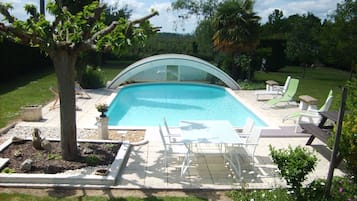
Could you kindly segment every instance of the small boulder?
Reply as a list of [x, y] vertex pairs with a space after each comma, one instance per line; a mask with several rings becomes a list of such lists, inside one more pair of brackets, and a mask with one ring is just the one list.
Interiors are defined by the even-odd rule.
[[42, 138], [41, 140], [40, 133], [41, 133], [39, 129], [38, 128], [34, 128], [34, 130], [32, 134], [32, 140], [33, 146], [35, 149], [40, 150], [42, 149], [41, 144]]
[[51, 153], [52, 148], [50, 142], [47, 140], [45, 139], [41, 141], [41, 145], [42, 149], [44, 149], [46, 152]]
[[82, 153], [85, 154], [90, 154], [94, 153], [94, 150], [88, 147], [87, 147], [83, 148], [83, 149]]
[[31, 170], [33, 161], [30, 159], [26, 159], [25, 161], [21, 163], [20, 168], [21, 171], [25, 172], [29, 172]]

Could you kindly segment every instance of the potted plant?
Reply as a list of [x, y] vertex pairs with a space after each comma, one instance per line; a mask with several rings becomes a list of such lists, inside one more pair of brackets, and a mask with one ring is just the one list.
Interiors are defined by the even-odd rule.
[[96, 106], [96, 110], [97, 108], [98, 112], [102, 112], [101, 113], [100, 117], [106, 117], [105, 111], [106, 113], [108, 110], [108, 105], [106, 104], [101, 103], [103, 104], [97, 104]]
[[21, 108], [21, 116], [23, 121], [41, 121], [42, 117], [42, 105], [27, 105], [22, 107]]

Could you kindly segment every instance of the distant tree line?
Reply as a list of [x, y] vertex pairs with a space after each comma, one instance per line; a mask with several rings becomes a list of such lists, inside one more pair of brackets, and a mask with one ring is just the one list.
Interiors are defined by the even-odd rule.
[[51, 63], [50, 59], [43, 54], [39, 49], [18, 44], [5, 39], [0, 42], [0, 64], [1, 68], [0, 79], [0, 84], [10, 80], [13, 80], [17, 75], [21, 75], [38, 70], [42, 70], [42, 69], [51, 67]]
[[[285, 17], [281, 10], [276, 9], [269, 15], [267, 24], [259, 24], [259, 31], [256, 35], [256, 14], [253, 9], [252, 5], [253, 1], [247, 0], [227, 0], [223, 1], [215, 0], [177, 0], [171, 5], [175, 9], [187, 12], [181, 17], [185, 19], [193, 15], [200, 16], [201, 20], [193, 36], [198, 50], [204, 49], [212, 51], [205, 54], [213, 56], [212, 60], [221, 61], [223, 67], [237, 79], [232, 71], [232, 63], [236, 63], [233, 67], [238, 69], [242, 75], [245, 69], [248, 69], [248, 73], [257, 70], [262, 70], [275, 71], [286, 65], [299, 65], [312, 67], [320, 65], [325, 65], [345, 70], [351, 70], [356, 63], [357, 45], [357, 2], [353, 0], [346, 0], [336, 4], [336, 10], [333, 12], [323, 21], [311, 13], [301, 15], [297, 14]], [[249, 67], [237, 65], [241, 59], [240, 56], [247, 56], [250, 60]], [[223, 39], [220, 45], [215, 44], [215, 36], [220, 34]], [[256, 36], [255, 40], [247, 36]], [[222, 46], [226, 45], [226, 48], [217, 48]], [[246, 37], [241, 30], [248, 34]], [[241, 22], [251, 22], [245, 24]]]
[[[333, 67], [349, 71], [356, 63], [357, 45], [357, 2], [353, 0], [347, 0], [336, 4], [336, 9], [323, 21], [311, 13], [301, 15], [297, 14], [286, 17], [282, 10], [276, 9], [270, 14], [266, 23], [262, 24], [258, 23], [259, 18], [254, 11], [253, 2], [249, 0], [227, 0], [223, 1], [215, 0], [176, 0], [172, 5], [173, 9], [186, 11], [186, 15], [181, 16], [184, 20], [193, 15], [199, 16], [201, 20], [193, 34], [159, 33], [148, 37], [143, 46], [133, 44], [123, 51], [107, 53], [86, 53], [81, 56], [78, 62], [77, 74], [80, 74], [81, 67], [89, 62], [98, 66], [104, 59], [128, 59], [135, 60], [162, 53], [178, 53], [196, 56], [214, 63], [229, 73], [236, 79], [252, 79], [252, 72], [257, 70], [276, 71], [287, 65], [300, 65], [306, 67], [314, 67], [322, 65]], [[120, 8], [115, 6], [106, 8], [106, 18], [108, 22], [121, 16], [129, 18], [132, 11], [126, 7]], [[0, 43], [0, 49], [8, 49], [8, 43]], [[234, 18], [234, 13], [241, 13], [240, 18]], [[241, 34], [244, 29], [247, 35]], [[9, 65], [10, 62], [4, 63], [1, 65]], [[12, 60], [15, 64], [20, 61]]]

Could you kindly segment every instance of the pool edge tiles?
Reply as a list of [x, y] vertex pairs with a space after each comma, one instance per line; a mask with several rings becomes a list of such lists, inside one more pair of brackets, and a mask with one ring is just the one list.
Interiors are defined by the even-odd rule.
[[[107, 113], [110, 118], [110, 127], [150, 127], [157, 126], [162, 123], [163, 117], [167, 118], [169, 125], [174, 127], [178, 126], [179, 120], [205, 120], [229, 120], [236, 128], [244, 125], [247, 116], [251, 116], [257, 123], [263, 127], [269, 126], [266, 120], [260, 116], [250, 108], [243, 104], [231, 90], [225, 87], [209, 84], [187, 83], [161, 83], [154, 83], [136, 84], [124, 86], [117, 90], [117, 93], [113, 94], [110, 99], [112, 100], [108, 113]], [[113, 114], [118, 115], [113, 117]]]

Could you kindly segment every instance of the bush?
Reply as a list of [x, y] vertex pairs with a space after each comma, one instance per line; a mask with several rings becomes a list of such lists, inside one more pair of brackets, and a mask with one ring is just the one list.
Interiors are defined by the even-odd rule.
[[253, 73], [251, 73], [251, 58], [248, 56], [243, 54], [234, 58], [234, 62], [236, 66], [239, 70], [239, 78], [244, 79], [252, 80], [251, 79], [251, 74], [255, 74]]
[[251, 200], [258, 201], [294, 201], [293, 197], [289, 195], [285, 189], [262, 190], [256, 190], [248, 192], [243, 189], [243, 190], [240, 191], [236, 190], [228, 192], [228, 196], [233, 200], [240, 201], [253, 201]]
[[318, 200], [325, 201], [323, 200], [334, 201], [353, 201], [357, 200], [357, 188], [355, 188], [355, 186], [353, 182], [353, 177], [334, 177], [332, 181], [331, 191], [330, 196], [329, 198], [324, 198], [325, 192], [325, 188], [326, 180], [324, 179], [317, 179], [312, 182], [308, 185], [304, 191], [304, 199], [308, 201], [309, 200]]
[[276, 150], [269, 144], [270, 153], [272, 157], [274, 163], [278, 165], [280, 175], [285, 179], [288, 185], [290, 185], [293, 191], [299, 200], [301, 199], [301, 191], [302, 183], [306, 178], [306, 176], [316, 167], [317, 157], [313, 153], [299, 146], [293, 149], [290, 145], [288, 149], [282, 149]]
[[[334, 177], [332, 183], [331, 192], [331, 196], [326, 198], [325, 195], [325, 191], [326, 179], [317, 179], [310, 183], [306, 188], [302, 189], [302, 196], [301, 200], [308, 201], [357, 201], [357, 189], [354, 184], [351, 177]], [[296, 200], [296, 197], [292, 194], [286, 189], [281, 189], [281, 188], [269, 190], [259, 190], [247, 191], [243, 188], [242, 190], [236, 190], [230, 191], [226, 194], [233, 200], [238, 201], [291, 201]]]
[[89, 66], [87, 66], [83, 72], [82, 77], [80, 81], [80, 83], [83, 88], [87, 88], [94, 89], [104, 87], [105, 85], [104, 77], [100, 68], [96, 68]]
[[[345, 159], [349, 173], [354, 175], [355, 181], [356, 184], [357, 180], [357, 150], [357, 80], [356, 78], [347, 83], [348, 95], [346, 105], [346, 110], [342, 126], [341, 134], [341, 138], [340, 145], [344, 145], [339, 147], [339, 151], [343, 158]], [[335, 128], [332, 136], [329, 141], [329, 146], [330, 144], [331, 148], [335, 138], [336, 130]]]

